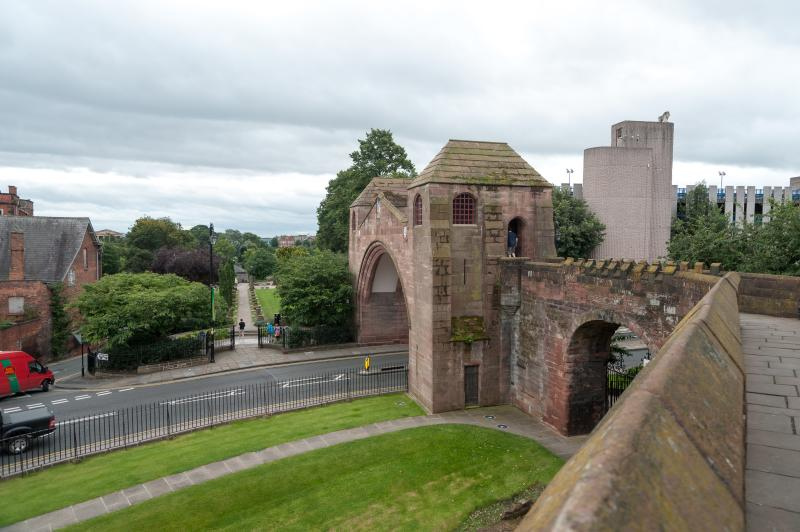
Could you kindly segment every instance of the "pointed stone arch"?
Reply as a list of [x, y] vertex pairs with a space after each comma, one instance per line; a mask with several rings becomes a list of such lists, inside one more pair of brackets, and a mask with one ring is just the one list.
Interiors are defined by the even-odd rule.
[[405, 287], [397, 266], [397, 262], [384, 244], [376, 240], [368, 248], [364, 254], [356, 283], [356, 296], [357, 300], [356, 311], [357, 341], [361, 344], [408, 343], [409, 313]]

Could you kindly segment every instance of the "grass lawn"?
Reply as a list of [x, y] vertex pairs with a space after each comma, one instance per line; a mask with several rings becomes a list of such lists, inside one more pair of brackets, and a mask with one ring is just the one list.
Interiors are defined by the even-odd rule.
[[266, 529], [275, 530], [453, 530], [474, 510], [523, 491], [533, 483], [548, 483], [562, 465], [562, 460], [531, 440], [492, 429], [461, 425], [439, 425], [405, 430], [347, 443], [288, 458], [185, 489], [127, 509], [75, 525], [72, 530], [196, 530], [217, 529], [240, 530]]
[[79, 463], [58, 465], [33, 474], [0, 481], [0, 498], [3, 502], [0, 514], [0, 527], [144, 482], [191, 469], [198, 466], [294, 440], [381, 421], [425, 414], [406, 394], [394, 394], [340, 403], [277, 415], [272, 417], [237, 422], [180, 436], [170, 440], [153, 443], [88, 458]]
[[277, 292], [277, 289], [269, 289], [264, 288], [255, 290], [257, 300], [262, 308], [263, 315], [265, 319], [270, 320], [274, 314], [280, 312], [280, 298]]

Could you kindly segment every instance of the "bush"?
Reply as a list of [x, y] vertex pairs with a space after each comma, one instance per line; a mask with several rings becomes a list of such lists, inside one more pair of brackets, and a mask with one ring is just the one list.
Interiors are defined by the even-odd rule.
[[306, 347], [320, 345], [325, 345], [338, 344], [352, 342], [355, 337], [351, 328], [347, 327], [326, 326], [308, 327], [294, 327], [289, 329], [288, 340], [288, 347], [293, 348]]
[[190, 358], [205, 354], [205, 341], [200, 339], [198, 334], [191, 337], [160, 341], [146, 345], [140, 345], [131, 347], [126, 346], [109, 349], [109, 360], [103, 363], [104, 368], [117, 371], [135, 371], [137, 366]]

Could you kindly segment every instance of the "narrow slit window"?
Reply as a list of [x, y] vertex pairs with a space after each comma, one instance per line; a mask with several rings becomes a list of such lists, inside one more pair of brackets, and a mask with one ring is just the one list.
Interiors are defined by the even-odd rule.
[[422, 225], [422, 199], [419, 194], [415, 196], [414, 207], [414, 225]]

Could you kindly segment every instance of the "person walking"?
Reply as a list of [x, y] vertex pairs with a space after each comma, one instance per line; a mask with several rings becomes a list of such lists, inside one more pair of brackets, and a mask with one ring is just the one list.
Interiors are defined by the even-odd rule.
[[240, 337], [243, 337], [244, 335], [245, 323], [243, 319], [244, 318], [240, 318], [239, 324]]
[[267, 326], [267, 331], [268, 343], [273, 343], [273, 341], [275, 330], [273, 325], [270, 321]]
[[517, 234], [512, 230], [508, 230], [507, 247], [507, 257], [515, 257], [517, 242]]

